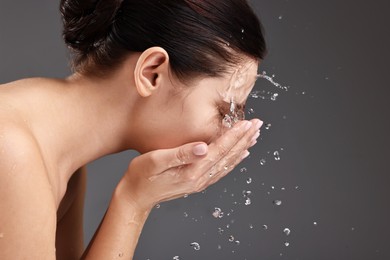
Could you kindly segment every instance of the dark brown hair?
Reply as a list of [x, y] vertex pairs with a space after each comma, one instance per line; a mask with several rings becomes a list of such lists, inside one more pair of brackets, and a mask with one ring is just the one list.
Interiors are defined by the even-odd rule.
[[142, 52], [151, 47], [160, 46], [169, 53], [171, 69], [179, 78], [184, 79], [190, 76], [220, 76], [230, 66], [238, 63], [243, 54], [254, 59], [263, 59], [266, 51], [266, 47], [261, 24], [246, 0], [61, 0], [60, 10], [63, 18], [64, 27], [63, 34], [66, 43], [72, 50], [74, 68], [79, 71], [95, 73], [109, 70], [120, 64], [127, 55], [132, 52]]

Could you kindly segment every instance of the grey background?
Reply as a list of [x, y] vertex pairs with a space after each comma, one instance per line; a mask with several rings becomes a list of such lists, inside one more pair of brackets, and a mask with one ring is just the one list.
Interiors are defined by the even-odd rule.
[[[230, 175], [204, 193], [163, 204], [153, 211], [145, 227], [137, 249], [135, 259], [171, 259], [178, 255], [183, 260], [208, 259], [390, 259], [389, 238], [390, 227], [388, 151], [389, 143], [389, 69], [388, 62], [390, 58], [389, 16], [390, 4], [384, 0], [369, 1], [335, 0], [252, 0], [253, 4], [265, 27], [269, 53], [260, 69], [270, 75], [275, 74], [275, 81], [291, 87], [288, 92], [280, 91], [264, 80], [259, 80], [255, 89], [280, 93], [277, 100], [249, 99], [248, 108], [254, 108], [255, 115], [272, 124], [271, 129], [262, 131], [262, 139], [252, 151], [252, 156]], [[23, 1], [0, 0], [0, 83], [32, 76], [63, 77], [69, 74], [67, 66], [67, 53], [60, 36], [61, 27], [57, 1], [47, 0]], [[125, 152], [101, 159], [89, 165], [89, 179], [85, 217], [86, 243], [90, 239], [104, 212], [114, 187], [135, 152]], [[222, 219], [215, 219], [211, 214], [215, 207], [219, 207], [226, 213]], [[252, 191], [251, 205], [244, 205], [243, 189]], [[280, 151], [281, 161], [273, 160], [273, 151]], [[200, 251], [190, 248], [190, 242], [199, 242]], [[228, 241], [230, 234], [240, 241], [239, 245]], [[288, 237], [282, 232], [286, 226], [292, 230]], [[283, 203], [278, 207], [271, 202], [279, 198]], [[259, 165], [262, 158], [267, 159], [264, 166]], [[246, 173], [239, 172], [242, 167], [248, 168]], [[247, 177], [252, 178], [252, 183], [246, 184]], [[221, 235], [218, 228], [225, 229]]]

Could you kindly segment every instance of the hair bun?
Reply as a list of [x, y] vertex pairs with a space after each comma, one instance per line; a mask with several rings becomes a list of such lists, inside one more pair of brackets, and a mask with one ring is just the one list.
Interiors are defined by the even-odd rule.
[[84, 55], [88, 53], [93, 48], [99, 45], [106, 38], [110, 31], [112, 24], [115, 20], [116, 14], [121, 5], [122, 0], [61, 0], [60, 9], [64, 25], [63, 36], [66, 44], [74, 50], [80, 52], [79, 54]]

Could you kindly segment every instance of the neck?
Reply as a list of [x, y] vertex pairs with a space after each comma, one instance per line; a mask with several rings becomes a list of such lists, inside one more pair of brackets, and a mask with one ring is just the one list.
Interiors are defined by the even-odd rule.
[[56, 102], [44, 105], [46, 112], [38, 111], [37, 115], [41, 115], [34, 130], [37, 137], [40, 141], [44, 156], [54, 164], [49, 166], [53, 173], [54, 181], [58, 183], [58, 192], [63, 194], [66, 188], [66, 184], [75, 171], [88, 163], [105, 155], [114, 153], [133, 148], [130, 139], [132, 135], [131, 113], [134, 105], [138, 98], [131, 84], [133, 84], [130, 78], [120, 73], [108, 79], [98, 79], [75, 74], [57, 84], [52, 84], [42, 92], [50, 92], [49, 97], [45, 96], [42, 101], [55, 98]]

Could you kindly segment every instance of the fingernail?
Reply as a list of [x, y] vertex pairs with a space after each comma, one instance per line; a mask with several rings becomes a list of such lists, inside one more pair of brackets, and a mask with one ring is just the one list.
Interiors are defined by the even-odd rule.
[[193, 147], [193, 154], [199, 156], [205, 155], [207, 153], [208, 147], [206, 144], [199, 144]]
[[251, 142], [250, 147], [253, 147], [257, 142], [257, 140], [255, 140]]
[[257, 129], [261, 129], [259, 128], [263, 125], [263, 121], [259, 120], [256, 120], [255, 126]]
[[242, 158], [243, 159], [247, 158], [250, 154], [250, 152], [246, 150], [243, 155]]
[[255, 141], [260, 135], [260, 131], [257, 131], [255, 135], [252, 137], [251, 142]]
[[248, 121], [247, 121], [243, 124], [242, 128], [243, 126], [244, 131], [248, 131], [251, 127], [252, 126], [252, 122]]

